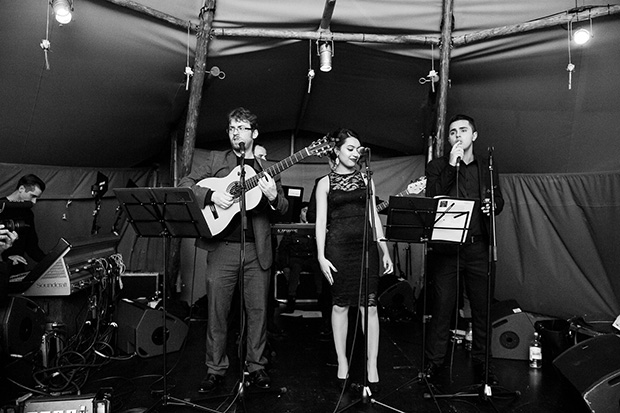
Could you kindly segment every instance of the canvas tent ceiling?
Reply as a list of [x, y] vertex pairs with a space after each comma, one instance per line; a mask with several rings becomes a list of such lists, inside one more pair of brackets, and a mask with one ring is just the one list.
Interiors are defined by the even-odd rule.
[[[167, 152], [173, 131], [182, 139], [188, 96], [183, 75], [187, 59], [188, 37], [186, 30], [103, 0], [75, 0], [75, 21], [60, 28], [53, 20], [49, 25], [50, 70], [45, 70], [41, 40], [46, 38], [47, 1], [43, 0], [3, 2], [0, 17], [0, 133], [3, 143], [0, 162], [102, 167], [125, 167], [147, 163]], [[234, 106], [245, 105], [259, 114], [263, 139], [288, 138], [297, 125], [301, 130], [298, 145], [339, 126], [355, 128], [375, 151], [389, 155], [423, 154], [433, 120], [431, 87], [418, 82], [438, 61], [439, 51], [428, 46], [335, 43], [334, 69], [329, 73], [319, 72], [315, 44], [309, 41], [216, 37], [210, 43], [207, 67], [218, 66], [226, 75], [225, 79], [212, 79], [205, 83], [196, 147], [209, 148], [225, 144], [225, 113]], [[479, 119], [482, 145], [494, 145], [504, 172], [573, 172], [618, 170], [620, 97], [620, 59], [618, 14], [594, 19], [595, 41], [586, 47], [572, 48], [572, 62], [576, 64], [572, 90], [568, 90], [567, 27], [553, 27], [454, 48], [450, 75], [448, 113], [467, 112]], [[333, 32], [428, 35], [436, 37], [440, 34], [442, 2], [423, 0], [338, 0], [330, 27]], [[317, 30], [325, 2], [321, 0], [289, 1], [226, 0], [217, 2], [214, 27], [304, 30]], [[514, 0], [498, 2], [484, 1], [454, 2], [455, 36], [551, 16], [588, 3], [563, 0], [539, 1]], [[140, 0], [141, 4], [196, 25], [203, 2], [199, 1]], [[270, 144], [270, 157], [277, 160], [288, 154], [288, 145]], [[317, 73], [308, 96], [308, 62]], [[195, 36], [189, 35], [190, 66], [193, 62]], [[297, 123], [306, 96], [308, 100], [302, 121]]]

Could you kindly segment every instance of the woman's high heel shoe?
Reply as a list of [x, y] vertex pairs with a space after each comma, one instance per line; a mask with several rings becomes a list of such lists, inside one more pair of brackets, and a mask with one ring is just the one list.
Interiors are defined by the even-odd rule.
[[345, 378], [341, 378], [337, 377], [336, 380], [337, 386], [339, 390], [341, 390], [346, 387], [347, 379]]
[[380, 391], [380, 387], [379, 382], [368, 382], [367, 384], [372, 394], [378, 394]]

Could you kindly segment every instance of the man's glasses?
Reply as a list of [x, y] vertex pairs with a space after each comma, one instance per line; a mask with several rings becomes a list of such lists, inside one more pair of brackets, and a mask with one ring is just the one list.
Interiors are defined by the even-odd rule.
[[251, 127], [243, 126], [230, 126], [227, 128], [227, 132], [230, 133], [240, 132], [247, 131], [251, 131], [252, 129]]

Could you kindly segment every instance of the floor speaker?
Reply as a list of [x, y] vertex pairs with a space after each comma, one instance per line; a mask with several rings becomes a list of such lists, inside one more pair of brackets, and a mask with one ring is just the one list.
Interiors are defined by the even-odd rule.
[[414, 298], [413, 291], [410, 285], [407, 281], [400, 281], [387, 288], [379, 295], [379, 302], [382, 307], [389, 309], [403, 310], [413, 312], [414, 310]]
[[537, 321], [554, 319], [552, 317], [548, 317], [536, 315], [522, 311], [518, 304], [515, 300], [505, 300], [492, 305], [491, 310], [491, 326], [492, 330], [491, 345], [491, 355], [495, 358], [521, 360], [529, 360], [529, 344], [533, 337], [535, 330], [535, 324]]
[[557, 357], [553, 362], [556, 367], [573, 385], [581, 394], [592, 412], [620, 412], [620, 337], [613, 334], [606, 334], [587, 339], [572, 347]]
[[118, 325], [117, 347], [122, 351], [128, 354], [135, 354], [145, 358], [163, 354], [164, 339], [166, 342], [167, 353], [179, 351], [188, 331], [188, 326], [180, 319], [170, 314], [166, 315], [166, 335], [164, 333], [162, 312], [161, 308], [156, 310], [144, 305], [123, 298], [118, 304], [115, 318]]
[[6, 304], [0, 308], [0, 321], [1, 325], [0, 338], [0, 351], [7, 354], [19, 354], [23, 355], [38, 349], [40, 347], [45, 330], [45, 317], [44, 313], [38, 305], [33, 301], [27, 298], [17, 297], [10, 297]]

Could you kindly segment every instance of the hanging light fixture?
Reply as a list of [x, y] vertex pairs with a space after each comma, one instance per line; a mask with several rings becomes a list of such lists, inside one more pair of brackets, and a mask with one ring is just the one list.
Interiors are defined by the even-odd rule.
[[71, 22], [72, 18], [73, 4], [73, 0], [51, 0], [52, 8], [55, 15], [55, 19], [61, 24], [67, 24]]
[[579, 29], [573, 33], [573, 41], [578, 45], [582, 45], [588, 42], [591, 38], [592, 37], [591, 32], [584, 28]]
[[317, 42], [318, 50], [318, 54], [320, 58], [320, 71], [327, 72], [331, 71], [332, 67], [333, 47], [333, 42], [323, 41], [319, 41], [321, 42]]
[[[593, 36], [592, 23], [592, 19], [590, 14], [589, 16], [589, 31], [587, 27], [582, 27], [574, 31], [573, 30], [573, 23], [571, 20], [569, 23], [569, 29], [572, 34], [572, 39], [576, 45], [582, 45], [588, 42]], [[576, 16], [578, 20], [579, 15], [577, 11]]]

